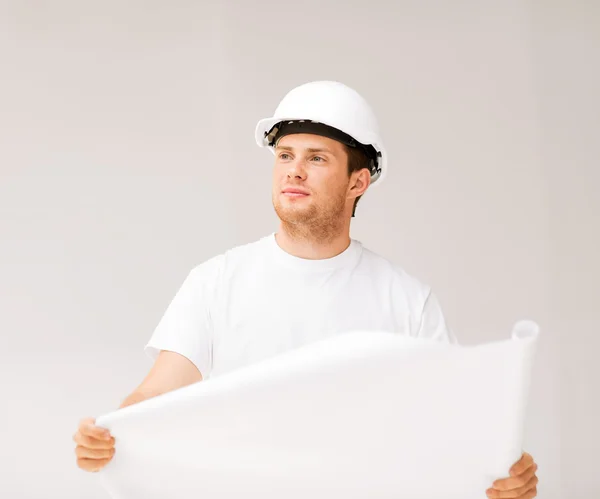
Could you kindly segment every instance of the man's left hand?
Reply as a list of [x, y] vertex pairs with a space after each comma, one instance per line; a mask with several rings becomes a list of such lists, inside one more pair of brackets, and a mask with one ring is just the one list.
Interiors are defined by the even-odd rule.
[[523, 453], [521, 459], [512, 466], [509, 473], [510, 477], [497, 480], [493, 483], [492, 487], [486, 491], [488, 498], [511, 499], [531, 499], [537, 496], [537, 487], [538, 479], [536, 475], [537, 465], [530, 454]]

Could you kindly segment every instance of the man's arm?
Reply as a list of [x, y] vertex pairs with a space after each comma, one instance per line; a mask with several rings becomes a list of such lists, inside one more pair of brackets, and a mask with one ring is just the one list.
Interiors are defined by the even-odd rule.
[[174, 352], [164, 350], [159, 353], [154, 364], [142, 382], [122, 403], [120, 407], [121, 408], [137, 403], [150, 398], [202, 380], [202, 375], [196, 366], [188, 359], [184, 356]]
[[[184, 356], [174, 352], [162, 350], [158, 355], [153, 366], [142, 382], [121, 404], [120, 409], [147, 399], [202, 380], [202, 376], [196, 365]], [[115, 451], [115, 440], [107, 429], [96, 427], [94, 418], [87, 418], [81, 421], [78, 429], [73, 438], [77, 445], [75, 451], [77, 458], [77, 465], [85, 471], [96, 472], [103, 468], [111, 461]]]

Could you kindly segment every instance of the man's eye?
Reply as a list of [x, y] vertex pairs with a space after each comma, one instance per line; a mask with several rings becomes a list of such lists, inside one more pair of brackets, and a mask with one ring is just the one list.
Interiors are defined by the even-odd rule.
[[289, 155], [285, 153], [281, 153], [279, 157], [281, 158], [279, 159], [288, 159], [289, 157]]
[[316, 162], [320, 162], [324, 161], [324, 158], [317, 156], [315, 156], [314, 158], [313, 156], [313, 160], [319, 160]]

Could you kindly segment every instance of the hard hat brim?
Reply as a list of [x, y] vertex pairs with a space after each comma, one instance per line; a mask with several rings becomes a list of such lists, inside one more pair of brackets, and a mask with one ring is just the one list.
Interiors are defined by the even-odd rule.
[[255, 131], [255, 135], [256, 143], [261, 147], [267, 147], [268, 145], [266, 138], [266, 134], [271, 130], [274, 125], [283, 120], [276, 118], [266, 118], [260, 120], [257, 125]]

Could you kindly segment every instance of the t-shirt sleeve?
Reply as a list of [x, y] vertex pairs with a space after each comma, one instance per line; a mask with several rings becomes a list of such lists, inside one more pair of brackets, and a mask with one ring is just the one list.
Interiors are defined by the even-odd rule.
[[446, 343], [457, 344], [457, 340], [453, 333], [446, 324], [446, 320], [443, 313], [439, 302], [435, 294], [430, 289], [423, 306], [418, 334], [418, 337], [422, 338], [431, 339]]
[[156, 359], [161, 350], [165, 350], [175, 352], [187, 358], [198, 368], [204, 379], [209, 376], [211, 365], [212, 324], [210, 310], [216, 289], [219, 270], [220, 258], [216, 257], [199, 265], [191, 270], [176, 293], [154, 331], [144, 349], [146, 353], [152, 360]]

